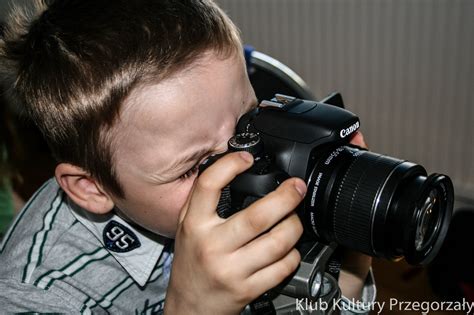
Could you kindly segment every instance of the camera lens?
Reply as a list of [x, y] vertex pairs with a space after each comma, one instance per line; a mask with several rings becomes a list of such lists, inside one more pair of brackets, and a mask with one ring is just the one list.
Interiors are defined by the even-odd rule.
[[350, 146], [341, 146], [313, 156], [314, 166], [308, 176], [308, 192], [301, 215], [306, 228], [314, 237], [330, 242], [334, 242], [352, 249], [360, 251], [372, 256], [394, 259], [404, 256], [410, 264], [426, 264], [435, 257], [445, 238], [450, 221], [453, 204], [453, 190], [451, 181], [447, 176], [436, 174], [428, 176], [424, 168], [416, 164]]

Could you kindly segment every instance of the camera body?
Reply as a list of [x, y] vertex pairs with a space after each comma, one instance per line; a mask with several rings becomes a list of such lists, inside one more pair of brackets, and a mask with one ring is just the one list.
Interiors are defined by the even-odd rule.
[[[230, 185], [232, 193], [232, 213], [246, 207], [253, 198], [260, 198], [272, 191], [284, 180], [290, 177], [298, 177], [310, 181], [314, 165], [320, 156], [320, 153], [349, 144], [351, 137], [360, 127], [359, 117], [346, 110], [326, 103], [298, 99], [283, 95], [277, 94], [271, 101], [265, 100], [254, 110], [246, 114], [240, 119], [236, 129], [236, 136], [229, 141], [229, 151], [244, 150], [252, 153], [256, 162], [251, 169], [237, 177]], [[312, 230], [317, 231], [316, 222], [313, 217], [302, 221], [306, 223], [305, 231]], [[303, 211], [298, 211], [301, 217], [308, 214]], [[311, 221], [316, 224], [309, 227]]]
[[256, 109], [246, 114], [240, 119], [236, 129], [237, 135], [243, 133], [255, 133], [259, 135], [265, 146], [264, 151], [272, 153], [276, 167], [293, 177], [307, 178], [312, 165], [311, 158], [315, 153], [328, 146], [337, 146], [349, 143], [352, 134], [358, 130], [360, 126], [359, 118], [353, 113], [341, 108], [325, 103], [298, 99], [284, 95], [276, 94], [274, 99], [262, 101]]

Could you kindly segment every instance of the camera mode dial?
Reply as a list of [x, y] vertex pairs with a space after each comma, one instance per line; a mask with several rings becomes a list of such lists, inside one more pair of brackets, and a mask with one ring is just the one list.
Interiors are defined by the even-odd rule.
[[231, 138], [228, 142], [228, 146], [230, 151], [246, 151], [252, 154], [255, 158], [260, 157], [263, 151], [263, 143], [260, 137], [257, 133], [246, 132], [237, 134]]

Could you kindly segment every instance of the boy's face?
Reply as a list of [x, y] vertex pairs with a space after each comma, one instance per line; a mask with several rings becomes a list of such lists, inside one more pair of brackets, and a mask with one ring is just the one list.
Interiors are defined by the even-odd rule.
[[125, 199], [114, 198], [115, 205], [120, 209], [124, 216], [155, 233], [169, 237], [175, 237], [179, 214], [188, 196], [198, 172], [192, 169], [210, 155], [226, 151], [228, 139], [232, 136], [238, 119], [245, 113], [256, 105], [256, 97], [247, 76], [243, 57], [238, 54], [223, 60], [212, 52], [206, 52], [197, 62], [158, 84], [138, 89], [125, 101], [121, 118], [116, 126], [117, 136], [115, 147], [115, 162], [118, 179], [123, 186], [125, 194]]

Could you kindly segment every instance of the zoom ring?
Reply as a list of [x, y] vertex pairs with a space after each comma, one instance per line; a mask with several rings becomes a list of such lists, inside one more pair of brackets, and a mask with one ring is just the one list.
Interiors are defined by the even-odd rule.
[[373, 207], [378, 191], [382, 187], [385, 180], [389, 175], [392, 169], [402, 161], [378, 154], [370, 152], [364, 152], [353, 160], [342, 180], [335, 198], [333, 222], [333, 229], [335, 238], [338, 243], [343, 245], [369, 254], [373, 253], [371, 242], [372, 233], [371, 228]]

